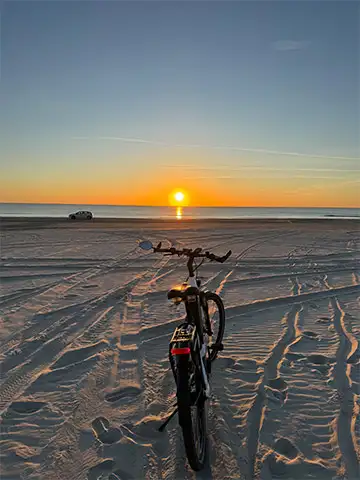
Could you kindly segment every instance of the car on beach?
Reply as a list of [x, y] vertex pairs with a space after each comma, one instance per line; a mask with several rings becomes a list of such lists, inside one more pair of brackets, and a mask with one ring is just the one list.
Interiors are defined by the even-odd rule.
[[80, 211], [73, 213], [69, 214], [69, 216], [68, 218], [72, 220], [78, 220], [76, 219], [83, 220], [90, 220], [93, 218], [93, 214], [89, 211]]

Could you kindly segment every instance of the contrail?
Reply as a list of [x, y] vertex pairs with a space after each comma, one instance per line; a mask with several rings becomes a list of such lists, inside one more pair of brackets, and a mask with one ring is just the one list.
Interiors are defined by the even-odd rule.
[[249, 148], [234, 146], [208, 145], [202, 144], [173, 144], [165, 142], [138, 138], [101, 136], [97, 137], [72, 137], [73, 140], [95, 140], [114, 141], [147, 144], [159, 146], [186, 148], [202, 148], [216, 150], [222, 150], [239, 151], [257, 153], [261, 153], [269, 155], [275, 155], [318, 158], [323, 159], [344, 160], [350, 160], [348, 161], [360, 160], [360, 158], [343, 156], [330, 156], [317, 154], [294, 152], [280, 151], [276, 150], [262, 149]]

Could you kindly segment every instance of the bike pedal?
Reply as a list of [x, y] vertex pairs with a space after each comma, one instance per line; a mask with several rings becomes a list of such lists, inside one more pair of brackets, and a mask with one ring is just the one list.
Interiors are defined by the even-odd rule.
[[211, 346], [212, 349], [216, 349], [218, 351], [223, 351], [224, 349], [224, 347], [222, 343], [216, 343]]

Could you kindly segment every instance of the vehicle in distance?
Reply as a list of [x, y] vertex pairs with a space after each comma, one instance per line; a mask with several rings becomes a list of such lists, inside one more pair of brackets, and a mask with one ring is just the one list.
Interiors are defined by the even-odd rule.
[[93, 218], [93, 214], [89, 211], [77, 211], [79, 212], [72, 213], [69, 215], [69, 219], [74, 220], [78, 220], [76, 219], [83, 220], [90, 220]]

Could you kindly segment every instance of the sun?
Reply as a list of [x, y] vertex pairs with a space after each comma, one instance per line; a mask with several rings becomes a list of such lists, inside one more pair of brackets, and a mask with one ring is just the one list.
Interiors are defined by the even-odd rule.
[[180, 188], [176, 188], [169, 193], [169, 205], [172, 206], [179, 206], [184, 207], [189, 205], [189, 197], [188, 193], [184, 190]]
[[179, 191], [177, 191], [174, 195], [175, 200], [178, 202], [182, 202], [184, 200], [185, 196], [183, 192]]

